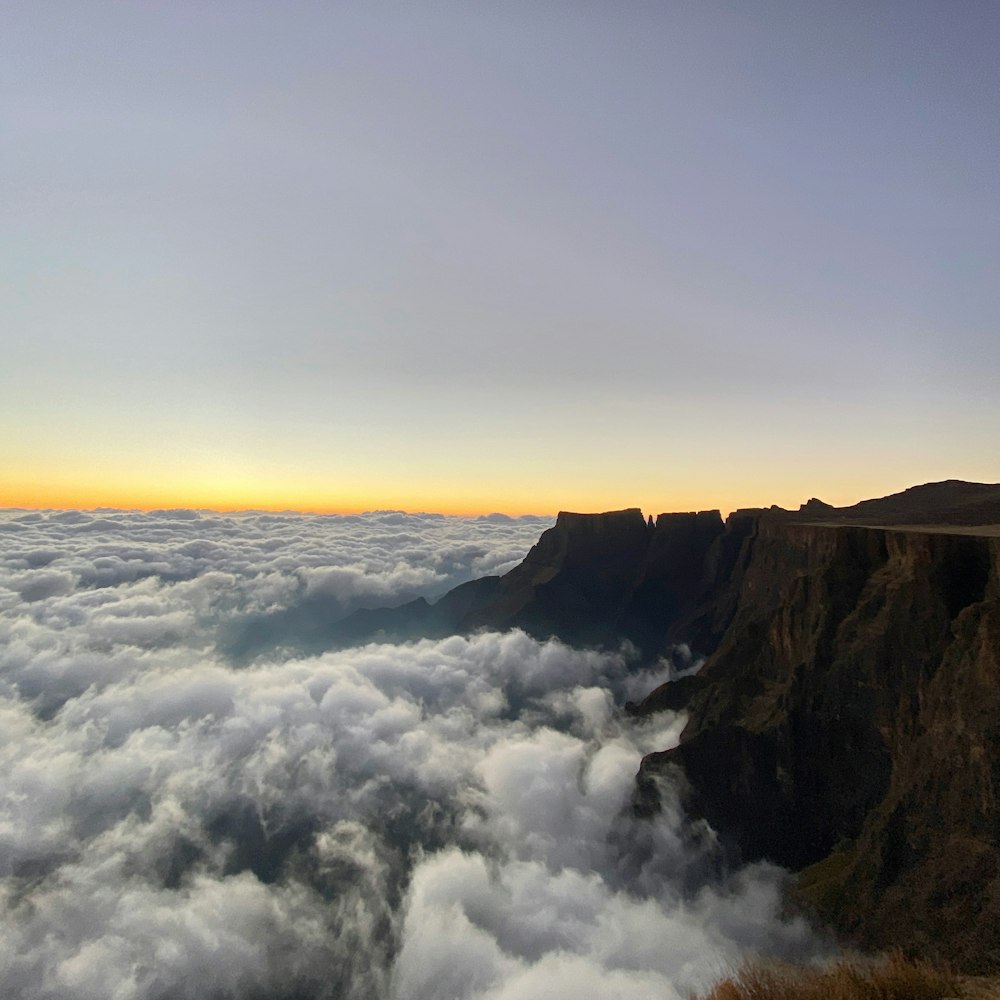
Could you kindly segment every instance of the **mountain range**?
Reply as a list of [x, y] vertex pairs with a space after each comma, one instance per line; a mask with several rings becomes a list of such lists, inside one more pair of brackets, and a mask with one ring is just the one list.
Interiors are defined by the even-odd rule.
[[1000, 972], [1000, 486], [949, 480], [839, 509], [814, 498], [795, 511], [773, 508], [735, 510], [725, 521], [717, 510], [645, 516], [637, 508], [597, 514], [561, 513], [518, 566], [506, 574], [462, 584], [431, 605], [422, 598], [395, 608], [363, 610], [329, 625], [323, 640], [330, 645], [511, 628], [575, 645], [614, 648], [630, 642], [640, 662], [654, 662], [685, 642], [706, 660], [698, 672], [664, 684], [625, 710], [636, 716], [684, 708], [690, 717], [678, 747], [645, 757], [637, 777], [633, 809], [642, 816], [657, 812], [661, 779], [668, 774], [682, 783], [689, 813], [709, 820], [733, 861], [771, 860], [797, 873], [790, 902], [810, 911], [848, 942], [867, 948], [897, 947], [975, 973]]

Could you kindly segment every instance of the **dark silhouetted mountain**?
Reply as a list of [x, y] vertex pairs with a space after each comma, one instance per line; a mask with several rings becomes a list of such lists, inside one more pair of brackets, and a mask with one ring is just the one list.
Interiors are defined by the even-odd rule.
[[559, 513], [556, 524], [542, 534], [520, 565], [501, 577], [488, 577], [459, 586], [432, 604], [420, 599], [396, 607], [357, 611], [338, 621], [326, 621], [321, 632], [327, 648], [377, 641], [394, 641], [494, 629], [519, 628], [540, 639], [555, 637], [574, 646], [618, 647], [624, 639], [633, 643], [647, 660], [667, 650], [676, 624], [697, 607], [708, 551], [725, 530], [719, 511], [660, 515], [654, 523], [645, 519], [637, 508], [600, 514]]
[[328, 646], [517, 627], [539, 638], [557, 637], [573, 645], [614, 647], [629, 639], [649, 661], [682, 640], [709, 657], [700, 672], [662, 686], [628, 710], [637, 715], [685, 707], [691, 714], [679, 747], [644, 759], [637, 781], [636, 810], [649, 814], [658, 808], [659, 775], [683, 772], [689, 811], [708, 819], [733, 855], [746, 861], [769, 859], [801, 873], [796, 894], [850, 940], [872, 947], [898, 946], [975, 971], [1000, 971], [1000, 486], [947, 480], [839, 509], [814, 498], [794, 512], [775, 507], [735, 511], [724, 524], [718, 512], [663, 514], [650, 522], [636, 509], [597, 514], [562, 513], [518, 566], [505, 575], [463, 584], [432, 605], [420, 598], [396, 608], [365, 610], [320, 627], [311, 607], [301, 620]]
[[554, 636], [577, 646], [616, 646], [629, 639], [648, 657], [664, 650], [675, 624], [695, 607], [708, 550], [725, 529], [719, 511], [660, 515], [651, 528], [638, 509], [592, 515], [560, 512], [555, 526], [544, 533], [522, 563], [502, 578], [492, 601], [468, 619], [466, 625], [496, 628], [518, 627], [539, 638]]
[[814, 499], [800, 509], [798, 513], [819, 519], [844, 523], [873, 526], [919, 525], [924, 526], [974, 526], [988, 524], [1000, 524], [1000, 485], [972, 483], [954, 480], [914, 486], [902, 492], [882, 498], [863, 501], [851, 507], [833, 508]]
[[613, 646], [628, 638], [650, 659], [683, 639], [710, 656], [700, 673], [663, 685], [629, 710], [637, 715], [686, 707], [691, 716], [678, 748], [645, 758], [638, 778], [636, 806], [641, 813], [657, 809], [658, 774], [677, 768], [684, 772], [688, 810], [709, 820], [735, 858], [769, 859], [801, 873], [796, 894], [851, 941], [870, 947], [901, 947], [976, 971], [1000, 971], [1000, 486], [948, 481], [839, 509], [813, 498], [796, 512], [770, 508], [735, 511], [724, 524], [717, 512], [660, 515], [651, 526], [637, 509], [590, 515], [564, 513], [511, 573], [453, 591], [434, 606], [412, 603], [384, 618], [367, 618], [387, 635], [400, 634], [393, 622], [440, 631], [519, 627], [540, 638], [553, 635], [576, 645]]
[[[711, 655], [688, 693], [659, 689], [633, 709], [640, 714], [687, 701], [690, 719], [678, 748], [646, 757], [640, 770], [637, 809], [657, 809], [657, 775], [677, 767], [685, 774], [689, 810], [707, 818], [733, 852], [743, 860], [770, 859], [801, 873], [796, 893], [849, 939], [867, 947], [898, 947], [951, 961], [970, 971], [1000, 970], [1000, 531], [996, 526], [1000, 487], [950, 481], [832, 512], [812, 502], [796, 513], [763, 511], [732, 516], [709, 558], [719, 560], [716, 573], [690, 623], [714, 640]], [[921, 531], [866, 527], [851, 523], [863, 517], [875, 523], [929, 521]]]

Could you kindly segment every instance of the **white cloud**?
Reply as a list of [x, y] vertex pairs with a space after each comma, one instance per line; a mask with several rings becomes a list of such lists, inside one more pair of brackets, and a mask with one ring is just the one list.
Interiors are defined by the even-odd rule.
[[626, 997], [683, 995], [746, 947], [799, 952], [813, 947], [804, 926], [779, 919], [780, 873], [759, 867], [722, 882], [705, 877], [715, 858], [711, 832], [685, 819], [668, 787], [664, 814], [652, 824], [631, 819], [627, 806], [640, 756], [676, 742], [683, 717], [629, 722], [614, 706], [658, 674], [635, 675], [628, 657], [537, 642], [519, 632], [365, 647], [312, 656], [261, 656], [241, 670], [218, 653], [217, 632], [237, 614], [298, 600], [311, 581], [336, 579], [346, 594], [385, 593], [470, 572], [473, 563], [533, 542], [538, 524], [386, 514], [341, 520], [273, 515], [223, 518], [166, 512], [154, 515], [73, 513], [0, 518], [0, 568], [0, 886], [5, 934], [0, 946], [0, 994], [15, 1000], [189, 997], [523, 997], [587, 992]]

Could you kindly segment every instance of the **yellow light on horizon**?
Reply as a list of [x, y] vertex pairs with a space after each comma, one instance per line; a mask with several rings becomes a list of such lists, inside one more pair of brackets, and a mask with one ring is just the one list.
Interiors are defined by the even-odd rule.
[[382, 509], [432, 512], [460, 516], [472, 516], [500, 512], [513, 516], [530, 514], [554, 516], [559, 510], [590, 512], [637, 507], [652, 515], [669, 510], [696, 510], [719, 506], [686, 494], [658, 497], [628, 494], [627, 490], [596, 486], [590, 490], [550, 488], [542, 490], [530, 485], [506, 484], [500, 489], [476, 483], [463, 490], [433, 491], [420, 484], [368, 490], [327, 488], [295, 483], [177, 483], [170, 485], [122, 483], [22, 482], [0, 482], [0, 507], [39, 509], [82, 509], [105, 508], [148, 510], [170, 508], [208, 509], [223, 512], [250, 510], [351, 514]]
[[20, 463], [15, 473], [0, 471], [0, 508], [67, 509], [118, 508], [126, 509], [189, 508], [223, 511], [254, 510], [353, 514], [371, 510], [392, 509], [472, 516], [491, 513], [553, 515], [560, 510], [591, 512], [637, 507], [654, 516], [660, 512], [720, 509], [724, 517], [737, 507], [781, 506], [794, 509], [814, 495], [838, 507], [897, 491], [929, 479], [918, 471], [886, 470], [883, 481], [873, 481], [860, 474], [838, 478], [830, 471], [822, 481], [805, 469], [765, 473], [747, 464], [690, 461], [668, 472], [655, 462], [631, 475], [608, 473], [607, 455], [599, 456], [592, 471], [584, 461], [547, 472], [537, 461], [514, 469], [509, 459], [492, 470], [440, 465], [422, 476], [418, 471], [359, 465], [326, 472], [299, 462], [235, 461], [216, 455], [180, 456], [174, 454], [140, 468], [137, 462], [93, 462], [79, 457], [76, 462]]

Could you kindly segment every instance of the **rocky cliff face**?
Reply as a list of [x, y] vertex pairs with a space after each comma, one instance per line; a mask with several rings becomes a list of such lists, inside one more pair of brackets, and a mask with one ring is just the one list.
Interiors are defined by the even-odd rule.
[[542, 640], [554, 636], [571, 645], [616, 648], [627, 639], [649, 660], [666, 651], [682, 622], [693, 613], [707, 584], [703, 578], [708, 554], [725, 530], [719, 511], [665, 514], [647, 522], [638, 508], [598, 514], [559, 513], [555, 526], [545, 531], [520, 564], [502, 577], [488, 577], [457, 587], [432, 606], [422, 599], [398, 607], [359, 611], [341, 621], [330, 624], [326, 633], [328, 647], [381, 639], [397, 640], [469, 632], [484, 628], [498, 629], [519, 628]]
[[466, 619], [465, 626], [518, 627], [542, 639], [553, 635], [574, 645], [616, 645], [627, 638], [649, 657], [663, 651], [678, 623], [697, 606], [708, 551], [725, 530], [719, 511], [659, 515], [655, 522], [647, 522], [637, 508], [602, 514], [560, 513], [555, 526], [544, 533], [521, 564], [501, 579], [491, 602]]
[[849, 937], [866, 946], [905, 946], [980, 971], [1000, 966], [1000, 538], [803, 524], [761, 513], [731, 526], [741, 536], [724, 578], [716, 576], [694, 621], [713, 621], [722, 634], [691, 695], [689, 723], [679, 748], [644, 759], [639, 778], [638, 809], [655, 808], [655, 774], [679, 766], [687, 778], [690, 808], [706, 817], [743, 860], [768, 858], [802, 873], [799, 895]]
[[470, 618], [470, 624], [497, 628], [518, 627], [543, 638], [555, 634], [573, 643], [598, 645], [607, 641], [639, 583], [651, 533], [639, 508], [591, 515], [561, 512], [554, 527], [545, 531], [520, 565], [502, 577], [492, 602]]
[[708, 819], [733, 854], [745, 860], [767, 858], [799, 872], [797, 895], [849, 939], [869, 948], [899, 946], [979, 972], [1000, 972], [1000, 526], [1000, 487], [946, 481], [839, 510], [814, 498], [795, 513], [778, 509], [737, 511], [723, 524], [718, 511], [663, 515], [648, 523], [637, 509], [590, 515], [562, 513], [519, 566], [506, 575], [463, 584], [437, 602], [361, 612], [331, 627], [330, 643], [513, 627], [579, 645], [617, 646], [624, 638], [634, 642], [648, 660], [683, 640], [710, 657], [699, 674], [665, 685], [630, 710], [636, 714], [686, 707], [691, 717], [678, 748], [645, 758], [637, 780], [636, 810], [656, 810], [658, 774], [683, 772], [690, 810]]

